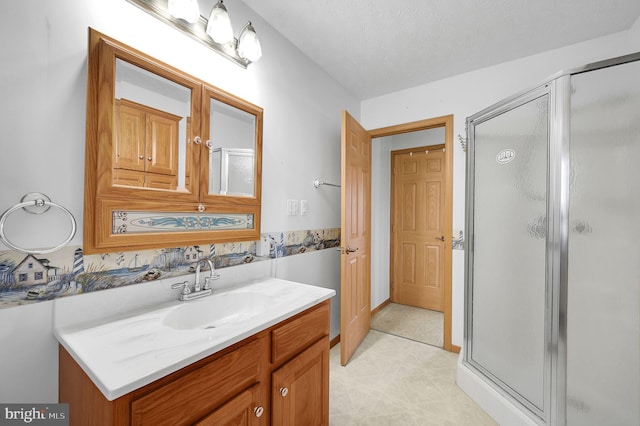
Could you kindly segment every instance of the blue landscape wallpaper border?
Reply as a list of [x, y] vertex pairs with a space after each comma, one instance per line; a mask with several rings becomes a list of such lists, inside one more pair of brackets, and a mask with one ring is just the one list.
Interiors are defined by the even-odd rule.
[[197, 259], [208, 258], [212, 260], [216, 268], [221, 268], [293, 255], [336, 247], [340, 246], [340, 228], [329, 228], [316, 230], [294, 231], [261, 234], [273, 241], [270, 256], [256, 257], [256, 241], [192, 246], [128, 252], [119, 252], [94, 255], [84, 255], [81, 246], [67, 246], [55, 252], [44, 255], [30, 255], [14, 251], [0, 251], [0, 309], [45, 301], [68, 296], [190, 274], [194, 272]]

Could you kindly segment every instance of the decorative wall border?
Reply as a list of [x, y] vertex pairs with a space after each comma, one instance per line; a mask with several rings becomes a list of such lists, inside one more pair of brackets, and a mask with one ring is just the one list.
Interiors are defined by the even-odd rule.
[[464, 238], [464, 234], [463, 230], [458, 229], [454, 229], [453, 231], [452, 244], [452, 249], [455, 250], [464, 250], [465, 243]]
[[197, 259], [210, 258], [217, 269], [252, 262], [284, 257], [340, 246], [340, 228], [268, 233], [260, 235], [273, 242], [269, 256], [262, 257], [256, 256], [256, 241], [192, 246], [130, 252], [120, 252], [95, 255], [84, 255], [81, 246], [68, 246], [45, 256], [26, 255], [15, 251], [0, 252], [0, 309], [40, 302], [73, 295], [136, 284], [143, 282], [180, 276], [193, 273]]

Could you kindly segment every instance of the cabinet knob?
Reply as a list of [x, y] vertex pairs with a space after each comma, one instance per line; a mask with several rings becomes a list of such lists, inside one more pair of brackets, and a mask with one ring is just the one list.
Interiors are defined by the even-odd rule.
[[199, 204], [197, 209], [198, 209], [199, 212], [204, 212], [205, 210], [205, 206], [203, 204]]
[[282, 397], [286, 397], [288, 393], [288, 388], [284, 387], [283, 387], [279, 389], [279, 391]]
[[260, 417], [262, 416], [264, 412], [264, 408], [261, 406], [257, 406], [259, 407], [255, 407], [253, 411], [254, 411], [255, 416], [259, 418]]
[[152, 157], [150, 155], [148, 158], [148, 161], [152, 161]]
[[139, 159], [144, 159], [144, 157], [145, 156], [141, 155], [140, 154]]
[[200, 145], [202, 142], [201, 138], [199, 136], [195, 136], [194, 139], [194, 143], [198, 145]]

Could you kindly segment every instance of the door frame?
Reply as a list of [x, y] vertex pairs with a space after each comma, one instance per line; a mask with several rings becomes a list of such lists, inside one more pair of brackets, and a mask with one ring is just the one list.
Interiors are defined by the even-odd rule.
[[[406, 133], [443, 127], [445, 131], [445, 177], [446, 181], [444, 203], [444, 222], [443, 227], [445, 240], [445, 244], [449, 244], [449, 248], [444, 250], [444, 326], [443, 349], [450, 352], [459, 353], [460, 347], [452, 344], [451, 340], [452, 336], [452, 236], [453, 176], [453, 114], [380, 128], [367, 131], [372, 140], [376, 138], [391, 136]], [[389, 290], [391, 295], [391, 282], [393, 277], [389, 276]], [[392, 262], [392, 252], [390, 252], [390, 266]]]

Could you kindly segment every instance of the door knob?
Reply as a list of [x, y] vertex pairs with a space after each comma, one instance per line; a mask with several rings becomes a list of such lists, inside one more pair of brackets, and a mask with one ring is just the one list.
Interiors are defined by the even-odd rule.
[[337, 247], [336, 249], [342, 253], [346, 253], [345, 252], [348, 254], [354, 252], [358, 250], [358, 248], [351, 248], [347, 246], [346, 248], [342, 247]]
[[445, 238], [446, 237], [443, 236], [439, 237], [435, 237], [436, 240], [440, 240], [440, 241], [444, 242]]

